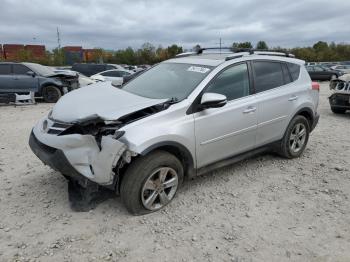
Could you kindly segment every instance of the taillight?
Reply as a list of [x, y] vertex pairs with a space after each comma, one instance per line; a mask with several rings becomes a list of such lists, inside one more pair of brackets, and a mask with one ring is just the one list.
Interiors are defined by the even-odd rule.
[[319, 92], [320, 91], [320, 87], [319, 83], [315, 82], [312, 82], [312, 90], [315, 90]]

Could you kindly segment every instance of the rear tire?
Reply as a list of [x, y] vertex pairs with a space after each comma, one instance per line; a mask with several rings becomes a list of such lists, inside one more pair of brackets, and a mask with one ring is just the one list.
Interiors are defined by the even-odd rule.
[[47, 86], [43, 88], [42, 93], [43, 97], [45, 102], [50, 103], [56, 103], [62, 95], [61, 91], [55, 86]]
[[331, 111], [336, 114], [345, 114], [346, 110], [344, 109], [342, 109], [331, 107]]
[[134, 215], [142, 215], [157, 211], [163, 208], [172, 201], [179, 187], [182, 183], [184, 174], [182, 164], [178, 158], [171, 154], [165, 151], [154, 151], [153, 153], [137, 159], [128, 167], [122, 179], [120, 193], [122, 201], [129, 212]]
[[308, 120], [304, 116], [298, 115], [293, 118], [288, 126], [284, 136], [280, 144], [279, 154], [284, 157], [290, 159], [299, 157], [302, 154], [306, 147], [309, 137], [310, 130], [310, 126]]

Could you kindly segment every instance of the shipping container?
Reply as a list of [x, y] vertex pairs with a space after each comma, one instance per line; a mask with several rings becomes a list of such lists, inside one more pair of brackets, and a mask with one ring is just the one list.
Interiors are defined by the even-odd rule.
[[83, 50], [84, 49], [80, 46], [66, 46], [62, 48], [66, 51], [77, 52], [82, 52]]
[[7, 60], [14, 61], [18, 61], [19, 59], [20, 52], [24, 50], [24, 45], [18, 44], [4, 44], [3, 46], [3, 50], [4, 58]]
[[45, 57], [45, 54], [46, 50], [44, 45], [26, 45], [25, 48], [25, 50], [29, 51], [31, 55], [34, 59], [39, 59]]
[[83, 60], [83, 51], [74, 51], [66, 50], [64, 51], [65, 61], [67, 65], [71, 65], [75, 63], [81, 63]]

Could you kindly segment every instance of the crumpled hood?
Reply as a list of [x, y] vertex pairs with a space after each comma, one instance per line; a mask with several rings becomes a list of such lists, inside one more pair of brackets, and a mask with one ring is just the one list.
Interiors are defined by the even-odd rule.
[[139, 96], [122, 90], [112, 86], [110, 82], [107, 82], [90, 85], [70, 92], [62, 97], [56, 104], [53, 109], [51, 117], [57, 121], [66, 122], [79, 122], [95, 118], [100, 118], [103, 120], [116, 120], [121, 117], [145, 108], [166, 102], [168, 99], [152, 99]]

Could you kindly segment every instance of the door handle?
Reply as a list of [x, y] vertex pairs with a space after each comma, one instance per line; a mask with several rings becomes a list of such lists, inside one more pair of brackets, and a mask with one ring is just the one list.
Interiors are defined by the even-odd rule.
[[251, 113], [256, 111], [256, 107], [249, 106], [249, 107], [242, 112], [245, 114]]
[[298, 96], [293, 96], [289, 98], [288, 101], [294, 101], [298, 99]]

